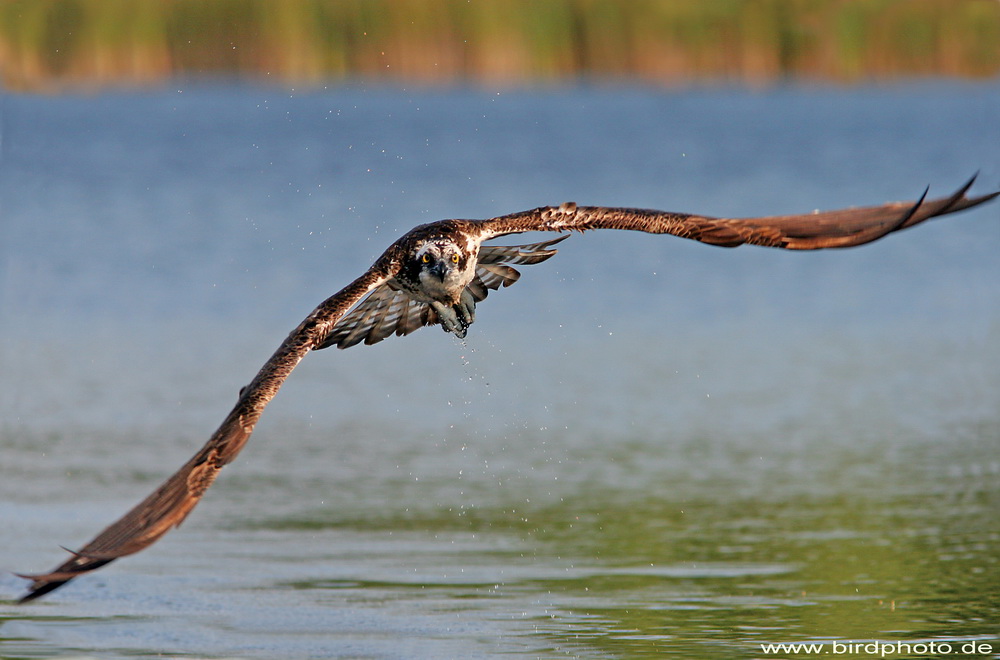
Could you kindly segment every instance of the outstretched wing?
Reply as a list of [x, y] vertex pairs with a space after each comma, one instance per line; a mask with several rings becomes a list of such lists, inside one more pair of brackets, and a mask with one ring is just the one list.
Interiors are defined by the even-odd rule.
[[437, 315], [430, 305], [414, 300], [390, 280], [374, 290], [352, 310], [341, 318], [325, 341], [316, 346], [316, 350], [335, 345], [342, 349], [353, 346], [363, 341], [367, 346], [381, 341], [394, 333], [400, 336], [409, 334], [423, 326], [437, 322]]
[[[344, 349], [363, 342], [367, 345], [375, 344], [392, 335], [404, 336], [424, 326], [438, 323], [437, 314], [429, 304], [414, 300], [393, 281], [389, 281], [374, 290], [355, 307], [342, 317], [325, 341], [316, 346], [316, 350], [333, 346]], [[475, 277], [465, 289], [475, 302], [485, 299], [489, 290], [509, 286], [518, 280], [520, 273], [507, 264], [536, 264], [549, 258], [558, 252], [550, 247], [569, 237], [565, 235], [546, 241], [529, 245], [503, 246], [486, 245], [480, 248]]]
[[720, 218], [633, 208], [581, 207], [569, 203], [556, 207], [544, 207], [482, 221], [478, 224], [485, 239], [507, 234], [531, 231], [583, 231], [593, 229], [618, 229], [671, 234], [717, 246], [728, 247], [749, 244], [799, 250], [851, 247], [874, 241], [890, 233], [916, 225], [928, 219], [963, 210], [997, 197], [1000, 192], [967, 198], [966, 193], [975, 181], [974, 177], [951, 196], [928, 201], [922, 196], [916, 202], [896, 202], [881, 205], [793, 215], [747, 218]]
[[552, 246], [568, 238], [568, 234], [547, 241], [526, 245], [512, 246], [484, 245], [480, 248], [475, 277], [467, 289], [477, 303], [487, 297], [489, 290], [494, 290], [511, 285], [520, 278], [520, 272], [507, 264], [521, 264], [530, 265], [539, 263], [548, 259], [558, 252]]
[[389, 279], [389, 260], [384, 255], [367, 273], [317, 307], [286, 339], [258, 373], [252, 382], [241, 391], [237, 404], [205, 445], [183, 466], [145, 499], [102, 532], [58, 567], [49, 573], [21, 576], [34, 581], [20, 603], [28, 602], [52, 591], [76, 577], [99, 568], [119, 558], [146, 548], [184, 520], [216, 478], [221, 468], [233, 460], [248, 440], [263, 410], [301, 359], [322, 340], [341, 316], [364, 295]]

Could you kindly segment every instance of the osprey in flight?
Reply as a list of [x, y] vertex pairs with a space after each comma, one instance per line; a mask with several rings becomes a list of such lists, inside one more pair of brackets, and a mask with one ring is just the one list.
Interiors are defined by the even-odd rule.
[[43, 596], [76, 577], [147, 547], [185, 519], [225, 465], [232, 461], [245, 445], [264, 409], [301, 359], [310, 351], [336, 345], [343, 349], [360, 343], [373, 344], [393, 334], [406, 335], [426, 325], [440, 324], [444, 330], [463, 338], [473, 322], [476, 304], [486, 298], [489, 290], [512, 285], [520, 275], [511, 265], [540, 263], [557, 253], [552, 246], [568, 237], [565, 233], [548, 241], [516, 246], [483, 245], [485, 241], [509, 234], [538, 231], [557, 232], [615, 229], [674, 235], [725, 248], [748, 244], [796, 250], [851, 247], [867, 243], [933, 218], [979, 205], [1000, 195], [1000, 191], [975, 197], [965, 196], [975, 177], [950, 197], [926, 201], [926, 193], [917, 201], [794, 215], [732, 219], [642, 209], [578, 206], [572, 202], [481, 220], [445, 220], [417, 226], [393, 243], [364, 274], [322, 303], [295, 328], [249, 384], [241, 390], [235, 406], [205, 445], [160, 487], [49, 573], [21, 576], [33, 581], [21, 603]]

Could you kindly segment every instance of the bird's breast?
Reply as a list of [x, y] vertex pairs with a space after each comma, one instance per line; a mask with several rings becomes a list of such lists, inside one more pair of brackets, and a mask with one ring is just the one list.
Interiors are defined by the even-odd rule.
[[411, 292], [414, 298], [426, 302], [439, 302], [450, 306], [458, 303], [465, 288], [471, 281], [472, 277], [463, 271], [453, 270], [446, 273], [443, 278], [427, 271], [421, 272], [419, 276], [419, 285], [415, 291]]

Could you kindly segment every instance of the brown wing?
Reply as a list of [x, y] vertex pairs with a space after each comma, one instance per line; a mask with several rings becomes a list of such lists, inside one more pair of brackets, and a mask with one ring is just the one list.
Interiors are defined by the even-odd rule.
[[415, 300], [398, 288], [391, 281], [380, 286], [373, 291], [353, 309], [342, 317], [325, 341], [316, 346], [317, 350], [333, 346], [343, 349], [348, 348], [364, 341], [367, 346], [381, 341], [394, 333], [400, 336], [407, 335], [420, 328], [437, 322], [437, 315], [430, 305]]
[[478, 224], [485, 238], [529, 231], [583, 231], [591, 229], [618, 229], [671, 234], [722, 247], [735, 247], [743, 243], [798, 250], [851, 247], [874, 241], [890, 233], [916, 225], [928, 219], [963, 210], [996, 198], [999, 192], [969, 198], [965, 194], [974, 182], [974, 177], [951, 196], [928, 201], [923, 196], [915, 202], [898, 202], [869, 207], [852, 208], [795, 215], [729, 219], [633, 208], [581, 207], [569, 203], [556, 207], [544, 207], [482, 221]]
[[20, 603], [28, 602], [52, 591], [78, 576], [101, 567], [116, 559], [139, 551], [147, 547], [185, 519], [215, 479], [222, 467], [233, 460], [248, 440], [263, 410], [301, 359], [322, 340], [341, 316], [365, 294], [389, 279], [391, 259], [388, 251], [367, 273], [317, 307], [288, 337], [258, 373], [252, 382], [241, 391], [237, 404], [202, 449], [149, 496], [102, 532], [58, 567], [49, 573], [21, 576], [34, 581]]
[[558, 251], [550, 247], [570, 237], [568, 234], [547, 241], [526, 245], [505, 246], [497, 245], [481, 245], [477, 261], [476, 276], [466, 289], [477, 303], [487, 297], [489, 290], [494, 290], [511, 285], [520, 278], [520, 272], [507, 264], [530, 265], [540, 263], [555, 255]]

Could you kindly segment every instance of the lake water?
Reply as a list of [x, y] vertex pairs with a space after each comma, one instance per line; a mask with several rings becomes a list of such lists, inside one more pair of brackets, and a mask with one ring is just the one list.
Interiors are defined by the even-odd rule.
[[86, 95], [2, 97], [0, 124], [0, 570], [0, 657], [5, 658], [648, 658], [789, 657], [760, 647], [763, 643], [818, 642], [829, 655], [851, 642], [975, 645], [980, 658], [1000, 653], [1000, 203], [954, 216], [858, 249], [802, 254], [748, 247], [728, 251], [674, 238], [610, 232], [573, 236], [544, 264], [523, 267], [520, 283], [489, 296], [464, 344], [434, 328], [372, 346], [308, 355], [267, 410], [248, 446], [183, 526], [149, 549], [83, 578], [31, 606], [14, 606], [25, 584], [9, 572], [46, 571], [131, 506], [199, 448], [273, 349], [316, 304], [360, 274], [392, 240], [418, 223], [449, 217], [486, 217], [559, 202], [650, 207], [731, 216], [830, 208], [950, 192], [979, 169], [978, 193], [1000, 185], [1000, 83], [926, 82], [880, 88], [654, 89], [590, 86], [529, 90], [415, 90], [359, 84], [304, 91], [220, 83]]

